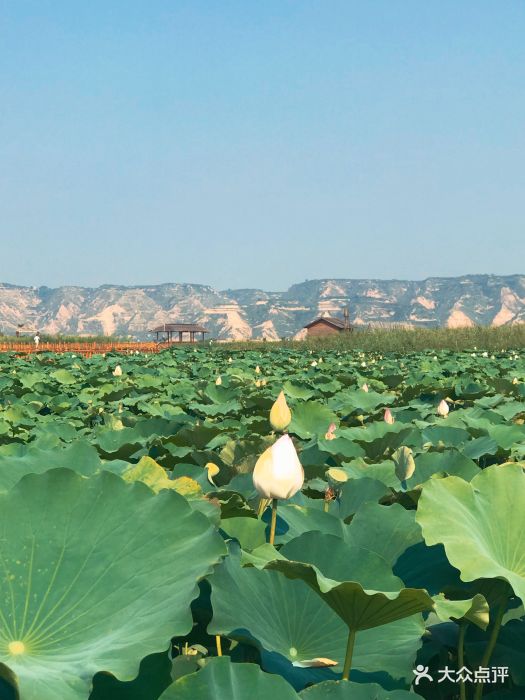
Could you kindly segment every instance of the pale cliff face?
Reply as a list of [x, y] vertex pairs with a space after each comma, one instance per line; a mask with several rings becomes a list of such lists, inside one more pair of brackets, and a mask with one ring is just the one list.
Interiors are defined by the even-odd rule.
[[209, 328], [211, 337], [222, 339], [245, 339], [265, 337], [269, 340], [295, 336], [305, 324], [323, 313], [340, 316], [347, 305], [350, 310], [350, 319], [355, 325], [405, 323], [417, 326], [439, 325], [453, 327], [477, 324], [498, 325], [525, 322], [525, 275], [505, 276], [474, 275], [455, 278], [434, 278], [419, 282], [390, 280], [315, 280], [294, 285], [287, 292], [273, 293], [250, 289], [219, 291], [204, 285], [178, 284], [129, 287], [107, 285], [99, 288], [64, 287], [55, 289], [24, 287], [0, 284], [0, 332], [13, 333], [21, 322], [47, 333], [78, 334], [114, 334], [145, 338], [149, 328], [171, 321], [195, 321]]

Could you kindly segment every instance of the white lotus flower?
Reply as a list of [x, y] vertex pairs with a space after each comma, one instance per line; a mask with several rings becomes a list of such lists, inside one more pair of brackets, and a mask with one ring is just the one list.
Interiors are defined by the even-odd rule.
[[318, 366], [317, 365], [317, 360], [316, 362], [315, 360], [311, 362], [311, 366], [314, 367]]
[[253, 482], [256, 489], [262, 497], [270, 499], [288, 499], [297, 493], [302, 487], [304, 480], [304, 472], [293, 443], [289, 435], [285, 434], [280, 438], [259, 457], [253, 472]]
[[121, 366], [119, 365], [117, 365], [114, 370], [113, 372], [113, 376], [118, 377], [122, 376], [123, 372]]
[[439, 416], [446, 417], [448, 414], [450, 409], [448, 403], [443, 399], [442, 399], [439, 404], [437, 408], [437, 412]]

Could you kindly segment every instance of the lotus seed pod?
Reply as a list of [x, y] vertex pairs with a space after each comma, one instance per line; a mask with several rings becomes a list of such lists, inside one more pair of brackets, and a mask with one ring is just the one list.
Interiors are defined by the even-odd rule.
[[282, 431], [290, 424], [292, 416], [283, 391], [281, 391], [277, 399], [273, 405], [270, 412], [270, 422], [275, 431]]
[[407, 447], [403, 446], [396, 450], [392, 456], [395, 466], [395, 474], [400, 481], [404, 481], [410, 478], [415, 473], [415, 463], [411, 449]]
[[343, 483], [347, 481], [349, 477], [343, 469], [332, 467], [327, 470], [327, 476], [333, 481]]
[[384, 422], [388, 424], [393, 424], [395, 421], [395, 419], [391, 412], [389, 408], [386, 408], [384, 414]]
[[304, 472], [291, 438], [286, 434], [281, 437], [258, 458], [253, 473], [253, 482], [256, 489], [262, 497], [270, 499], [288, 499], [297, 493], [302, 487], [304, 480]]
[[437, 408], [437, 412], [439, 416], [445, 417], [448, 415], [449, 411], [450, 410], [447, 402], [443, 399], [442, 399], [439, 404]]

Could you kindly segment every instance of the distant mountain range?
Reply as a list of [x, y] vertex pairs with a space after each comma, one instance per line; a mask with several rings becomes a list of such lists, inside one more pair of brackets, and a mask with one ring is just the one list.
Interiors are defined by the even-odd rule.
[[0, 331], [13, 334], [20, 324], [51, 334], [114, 334], [145, 338], [149, 329], [165, 322], [185, 321], [203, 323], [211, 332], [210, 337], [221, 339], [279, 338], [297, 336], [305, 324], [322, 314], [342, 315], [344, 307], [349, 308], [351, 322], [355, 325], [378, 324], [410, 324], [414, 326], [439, 326], [500, 325], [525, 322], [525, 275], [500, 276], [490, 275], [469, 275], [455, 278], [431, 278], [421, 281], [328, 279], [307, 281], [294, 285], [284, 292], [267, 292], [256, 289], [245, 289], [218, 291], [206, 285], [171, 283], [153, 286], [120, 286], [39, 288], [0, 284]]

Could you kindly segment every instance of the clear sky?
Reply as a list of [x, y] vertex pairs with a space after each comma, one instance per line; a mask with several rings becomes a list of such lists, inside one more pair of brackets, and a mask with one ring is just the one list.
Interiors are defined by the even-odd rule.
[[171, 281], [205, 283], [220, 288], [258, 287], [278, 291], [303, 280], [326, 277], [419, 279], [468, 273], [525, 274], [525, 1], [517, 0], [175, 0], [0, 0], [0, 281], [34, 285], [152, 284]]

